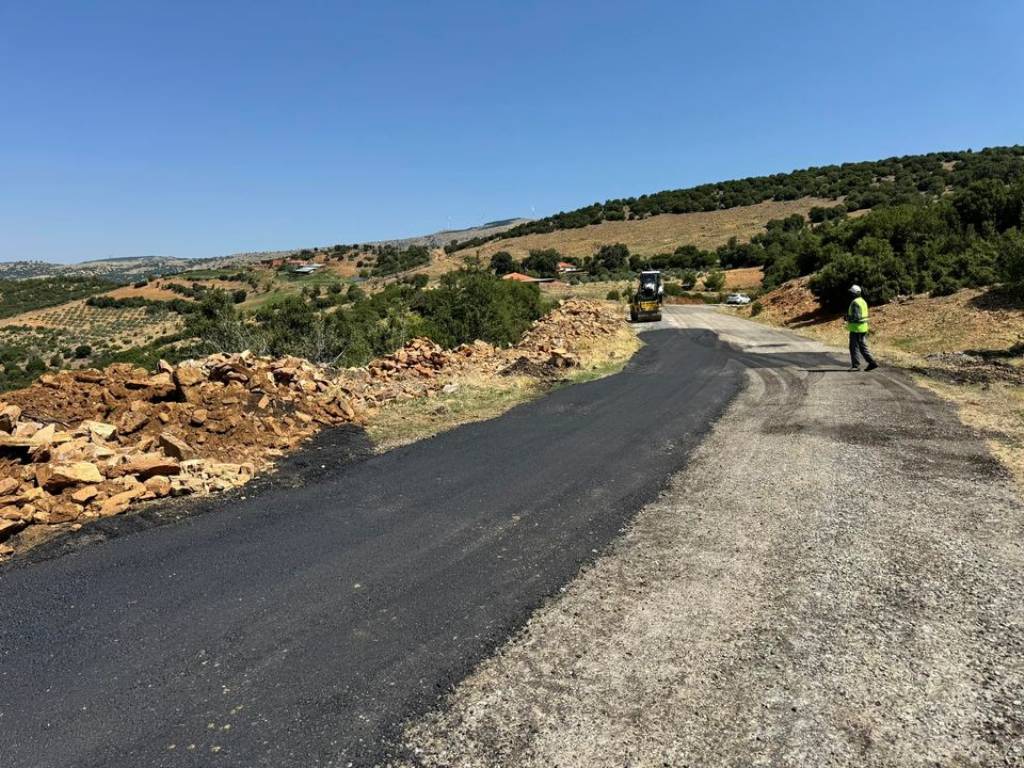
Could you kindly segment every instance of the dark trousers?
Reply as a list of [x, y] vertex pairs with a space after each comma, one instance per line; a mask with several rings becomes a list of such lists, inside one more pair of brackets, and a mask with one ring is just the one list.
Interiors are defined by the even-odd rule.
[[866, 340], [867, 333], [863, 333], [849, 332], [849, 348], [851, 359], [851, 365], [854, 367], [859, 367], [859, 354], [870, 365], [874, 365], [875, 361], [869, 351]]

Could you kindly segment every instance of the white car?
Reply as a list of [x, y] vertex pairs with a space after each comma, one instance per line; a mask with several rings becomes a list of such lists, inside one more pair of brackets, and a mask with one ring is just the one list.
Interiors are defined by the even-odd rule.
[[751, 301], [750, 297], [741, 293], [731, 293], [725, 298], [725, 303], [729, 305], [745, 305], [750, 303]]

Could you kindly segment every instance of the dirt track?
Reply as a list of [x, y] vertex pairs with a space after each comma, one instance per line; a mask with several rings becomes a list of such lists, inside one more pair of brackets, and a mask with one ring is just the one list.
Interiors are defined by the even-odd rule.
[[962, 426], [950, 408], [892, 371], [850, 374], [818, 344], [702, 308], [671, 308], [664, 326], [712, 328], [737, 347], [737, 362], [747, 366], [748, 385], [668, 490], [641, 512], [619, 544], [535, 615], [524, 632], [476, 670], [436, 713], [409, 725], [404, 742], [408, 757], [395, 764], [423, 766], [1024, 766], [1024, 507], [978, 437]]

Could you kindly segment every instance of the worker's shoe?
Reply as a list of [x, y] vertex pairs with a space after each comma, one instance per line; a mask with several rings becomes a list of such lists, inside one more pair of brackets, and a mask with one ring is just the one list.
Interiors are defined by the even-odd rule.
[[877, 363], [873, 362], [867, 366], [865, 370], [868, 371], [872, 371], [878, 368], [879, 367]]
[[848, 370], [852, 372], [855, 371], [860, 371], [860, 366], [858, 365], [851, 365]]

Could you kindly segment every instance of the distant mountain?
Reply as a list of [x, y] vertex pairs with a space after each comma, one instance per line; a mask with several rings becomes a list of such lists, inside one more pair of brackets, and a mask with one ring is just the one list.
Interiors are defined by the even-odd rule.
[[[222, 267], [251, 264], [269, 258], [294, 255], [310, 247], [287, 250], [237, 253], [219, 257], [195, 259], [161, 256], [122, 257], [93, 260], [67, 265], [31, 260], [0, 262], [0, 279], [21, 279], [63, 276], [92, 276], [116, 283], [128, 283], [155, 275], [166, 275], [193, 269]], [[514, 218], [485, 223], [481, 226], [457, 230], [446, 230], [422, 236], [373, 242], [366, 245], [394, 244], [401, 248], [416, 245], [426, 245], [430, 247], [443, 247], [455, 241], [476, 238], [490, 238], [512, 227], [528, 222], [528, 219]]]
[[197, 267], [207, 260], [195, 260], [171, 257], [155, 256], [144, 256], [140, 257], [122, 257], [87, 261], [75, 264], [65, 265], [36, 261], [0, 262], [0, 279], [21, 279], [66, 276], [96, 277], [115, 283], [127, 283], [153, 275], [173, 273]]

